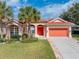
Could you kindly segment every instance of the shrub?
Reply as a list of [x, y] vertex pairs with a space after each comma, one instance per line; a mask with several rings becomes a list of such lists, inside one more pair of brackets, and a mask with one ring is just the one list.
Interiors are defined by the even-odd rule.
[[0, 38], [0, 43], [1, 43], [6, 41]]
[[31, 38], [22, 39], [22, 41], [20, 42], [25, 43], [29, 43], [38, 41], [38, 38], [31, 37]]
[[23, 34], [22, 37], [23, 39], [28, 38], [28, 34]]
[[1, 34], [0, 36], [0, 43], [5, 42], [5, 39], [4, 41], [5, 38], [1, 38]]
[[21, 36], [19, 35], [13, 35], [15, 36], [11, 36], [11, 38], [17, 41], [18, 41]]

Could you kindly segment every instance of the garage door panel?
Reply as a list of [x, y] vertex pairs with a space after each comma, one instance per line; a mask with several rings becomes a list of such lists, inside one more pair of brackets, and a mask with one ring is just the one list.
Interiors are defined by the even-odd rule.
[[49, 36], [68, 36], [68, 29], [66, 28], [49, 28]]

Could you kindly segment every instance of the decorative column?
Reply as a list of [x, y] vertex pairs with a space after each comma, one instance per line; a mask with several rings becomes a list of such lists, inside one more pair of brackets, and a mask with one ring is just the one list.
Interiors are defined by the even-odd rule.
[[35, 26], [35, 37], [39, 36], [37, 34], [37, 24], [33, 25]]
[[10, 28], [8, 27], [6, 27], [6, 39], [10, 39]]
[[44, 24], [44, 37], [46, 37], [46, 26]]
[[21, 42], [22, 38], [22, 27], [20, 26], [18, 26], [18, 30], [20, 38], [19, 39]]
[[69, 37], [72, 37], [72, 30], [70, 25], [69, 30]]
[[20, 26], [18, 26], [18, 30], [20, 31], [18, 31], [20, 36], [22, 36], [22, 27]]
[[46, 27], [46, 36], [48, 39], [49, 35], [49, 27]]

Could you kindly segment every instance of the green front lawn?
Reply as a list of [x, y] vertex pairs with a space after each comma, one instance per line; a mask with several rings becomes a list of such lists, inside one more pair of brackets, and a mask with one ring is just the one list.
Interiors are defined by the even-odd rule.
[[32, 41], [27, 43], [18, 42], [14, 42], [7, 44], [0, 44], [0, 59], [56, 59], [51, 47], [50, 46], [47, 40], [40, 40], [36, 41]]
[[74, 36], [72, 37], [79, 41], [79, 34], [75, 34], [71, 35]]

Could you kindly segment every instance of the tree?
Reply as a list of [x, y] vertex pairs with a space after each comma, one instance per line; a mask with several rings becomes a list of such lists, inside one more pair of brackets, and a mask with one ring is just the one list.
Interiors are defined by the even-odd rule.
[[5, 13], [5, 18], [6, 16], [9, 20], [13, 19], [13, 11], [12, 7], [8, 6], [7, 8], [6, 6]]
[[79, 3], [77, 3], [72, 6], [74, 7], [71, 7], [68, 11], [63, 13], [63, 14], [60, 15], [60, 17], [68, 21], [74, 22], [75, 24], [79, 24]]
[[5, 18], [5, 17], [9, 18], [9, 19], [13, 17], [13, 12], [12, 7], [6, 5], [6, 2], [0, 2], [0, 18]]
[[0, 35], [2, 39], [3, 37], [3, 33], [2, 35], [3, 30], [2, 30], [4, 23], [3, 24], [3, 19], [7, 20], [6, 19], [7, 17], [10, 21], [10, 17], [11, 19], [13, 16], [13, 12], [11, 7], [6, 5], [6, 3], [7, 2], [3, 1], [1, 2], [0, 3], [0, 33], [1, 31]]
[[30, 6], [28, 6], [20, 8], [20, 14], [19, 12], [18, 17], [20, 21], [25, 21], [21, 23], [24, 24], [28, 24], [28, 29], [29, 31], [26, 33], [27, 30], [25, 30], [26, 28], [27, 27], [23, 25], [22, 28], [23, 26], [23, 34], [29, 34], [28, 36], [30, 37], [30, 28], [31, 22], [38, 22], [40, 19], [41, 18], [40, 13], [37, 9]]

